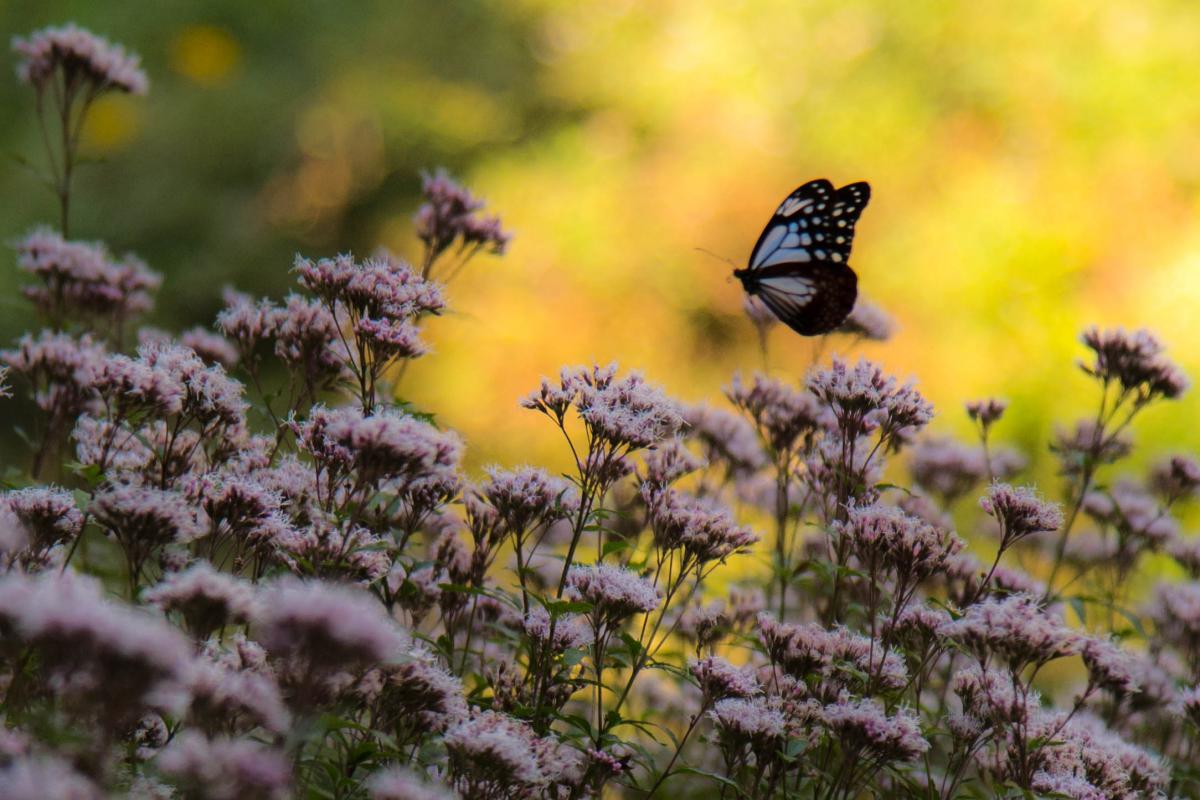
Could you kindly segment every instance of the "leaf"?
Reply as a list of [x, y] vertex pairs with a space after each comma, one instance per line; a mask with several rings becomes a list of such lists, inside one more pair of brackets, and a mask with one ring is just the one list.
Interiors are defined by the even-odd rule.
[[695, 775], [711, 779], [718, 783], [732, 788], [740, 795], [741, 791], [739, 784], [735, 781], [725, 776], [712, 772], [694, 767], [685, 764], [678, 767], [674, 770], [675, 774], [688, 774]]

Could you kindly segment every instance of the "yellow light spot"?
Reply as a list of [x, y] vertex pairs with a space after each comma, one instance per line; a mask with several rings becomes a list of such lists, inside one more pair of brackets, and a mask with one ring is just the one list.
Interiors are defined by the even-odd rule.
[[82, 133], [82, 145], [84, 152], [93, 155], [111, 153], [124, 147], [135, 138], [141, 126], [141, 109], [136, 99], [124, 94], [108, 94], [100, 98], [93, 104], [85, 121]]
[[170, 65], [174, 71], [203, 86], [212, 87], [225, 83], [240, 60], [241, 50], [236, 40], [226, 30], [210, 25], [192, 25], [183, 29], [172, 41], [170, 51]]

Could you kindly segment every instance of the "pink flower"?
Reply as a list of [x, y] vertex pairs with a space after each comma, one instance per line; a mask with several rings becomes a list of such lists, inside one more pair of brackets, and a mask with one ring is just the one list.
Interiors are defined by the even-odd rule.
[[257, 638], [271, 655], [304, 659], [315, 668], [352, 667], [393, 661], [408, 650], [408, 638], [402, 629], [389, 618], [383, 606], [368, 593], [335, 584], [285, 577], [271, 582], [261, 592], [251, 625]]
[[[822, 411], [814, 397], [807, 393], [797, 392], [784, 384], [762, 375], [755, 374], [752, 386], [746, 387], [737, 374], [725, 393], [731, 402], [749, 416], [771, 452], [779, 454], [789, 452], [797, 446], [800, 440], [813, 434], [822, 424]], [[739, 445], [739, 450], [748, 452], [750, 446], [746, 443]], [[723, 427], [729, 428], [728, 423], [723, 423]]]
[[254, 592], [252, 584], [216, 570], [207, 562], [201, 560], [182, 572], [167, 575], [163, 581], [143, 594], [143, 601], [160, 608], [165, 612], [179, 612], [184, 619], [188, 630], [195, 638], [202, 641], [217, 629], [228, 624], [242, 624], [250, 619], [254, 610]]
[[772, 754], [779, 747], [787, 733], [787, 720], [782, 712], [771, 705], [769, 699], [758, 697], [749, 699], [733, 698], [718, 700], [709, 714], [714, 721], [722, 739], [736, 747], [749, 746], [756, 752], [765, 755]]
[[686, 423], [685, 435], [700, 442], [707, 462], [724, 464], [730, 474], [751, 473], [764, 466], [766, 459], [753, 426], [741, 416], [707, 405], [695, 405], [684, 410], [684, 419]]
[[837, 529], [849, 542], [858, 558], [870, 569], [884, 567], [895, 571], [900, 581], [907, 587], [911, 587], [913, 581], [924, 580], [942, 569], [946, 561], [963, 547], [963, 542], [955, 535], [932, 525], [920, 518], [908, 515], [900, 508], [877, 503], [868, 506], [852, 507], [847, 511], [848, 521], [837, 524]]
[[979, 401], [970, 401], [966, 403], [966, 410], [970, 419], [978, 423], [986, 430], [1002, 417], [1008, 405], [1006, 400], [995, 398], [987, 398]]
[[538, 759], [535, 744], [536, 737], [528, 724], [506, 715], [490, 711], [483, 711], [472, 715], [458, 722], [446, 732], [443, 741], [449, 756], [449, 770], [454, 779], [454, 784], [465, 797], [482, 796], [471, 792], [473, 786], [509, 787], [509, 791], [529, 790], [544, 786], [549, 782]]
[[915, 760], [929, 749], [929, 743], [923, 736], [916, 716], [910, 710], [901, 708], [895, 715], [888, 716], [879, 701], [872, 699], [841, 699], [837, 703], [825, 706], [821, 714], [824, 724], [842, 747], [851, 752], [869, 755], [880, 762], [910, 761]]
[[463, 445], [457, 436], [449, 432], [440, 432], [425, 422], [396, 410], [386, 409], [370, 415], [353, 408], [330, 409], [315, 406], [306, 422], [294, 425], [302, 447], [312, 455], [320, 467], [335, 477], [352, 470], [360, 480], [372, 483], [390, 481], [399, 484], [398, 490], [434, 474], [455, 473]]
[[621, 379], [616, 379], [617, 365], [603, 367], [563, 369], [558, 389], [543, 378], [541, 389], [527, 396], [522, 402], [522, 407], [540, 411], [562, 423], [568, 408], [573, 406], [587, 426], [592, 437], [601, 441], [614, 450], [651, 447], [674, 435], [684, 423], [678, 406], [655, 387], [646, 383], [640, 374], [632, 373]]
[[690, 562], [700, 566], [712, 561], [722, 561], [732, 554], [749, 549], [759, 538], [747, 528], [738, 526], [727, 508], [671, 489], [655, 491], [648, 486], [642, 491], [647, 503], [647, 511], [656, 546], [665, 550], [681, 549]]
[[483, 217], [478, 214], [485, 204], [451, 179], [443, 170], [431, 175], [423, 176], [422, 192], [425, 202], [418, 211], [415, 220], [417, 235], [425, 244], [430, 254], [428, 260], [432, 261], [456, 242], [463, 248], [487, 248], [498, 255], [504, 253], [512, 235], [502, 230], [498, 217]]
[[944, 504], [948, 505], [965, 494], [988, 475], [988, 467], [981, 449], [963, 445], [949, 438], [924, 439], [912, 448], [909, 466], [916, 484], [931, 493], [938, 496]]
[[1062, 511], [1056, 505], [1042, 500], [1033, 489], [1026, 487], [1015, 488], [1007, 484], [994, 483], [980, 500], [980, 507], [1000, 524], [1001, 532], [1001, 550], [1006, 549], [1019, 540], [1031, 534], [1057, 530], [1063, 523]]
[[590, 566], [573, 566], [567, 576], [567, 594], [571, 599], [586, 601], [594, 607], [588, 614], [594, 619], [610, 627], [637, 613], [647, 613], [657, 608], [660, 602], [659, 594], [650, 581], [627, 569], [604, 564]]
[[228, 370], [233, 368], [238, 363], [239, 355], [237, 348], [224, 337], [197, 326], [180, 335], [180, 343], [184, 346], [191, 349], [207, 363], [211, 365], [219, 365]]
[[267, 800], [282, 800], [288, 796], [291, 779], [290, 764], [283, 753], [246, 739], [215, 738], [209, 739], [194, 731], [183, 731], [166, 747], [156, 760], [157, 767], [176, 782], [211, 800], [239, 800], [250, 796]]
[[1088, 636], [1082, 639], [1079, 649], [1082, 659], [1089, 672], [1089, 681], [1096, 686], [1110, 690], [1117, 696], [1123, 696], [1137, 691], [1139, 684], [1137, 672], [1139, 666], [1136, 659], [1111, 639]]
[[523, 622], [523, 629], [533, 642], [553, 653], [561, 653], [569, 649], [582, 647], [589, 642], [590, 634], [580, 617], [572, 614], [559, 615], [552, 626], [549, 612], [543, 606], [533, 606], [525, 616]]
[[14, 573], [0, 579], [0, 627], [39, 652], [41, 672], [54, 692], [97, 708], [109, 724], [117, 727], [140, 716], [140, 709], [155, 708], [177, 711], [187, 701], [183, 688], [192, 657], [190, 644], [184, 636], [159, 617], [105, 598], [97, 581], [70, 573], [48, 572], [33, 578]]
[[833, 411], [841, 426], [853, 433], [862, 432], [868, 416], [877, 417], [885, 436], [908, 435], [925, 426], [932, 419], [933, 407], [910, 385], [897, 385], [895, 379], [885, 375], [879, 366], [863, 359], [852, 368], [836, 357], [829, 369], [816, 371], [808, 377], [807, 384], [810, 391]]
[[101, 789], [84, 776], [78, 773], [65, 761], [49, 756], [33, 756], [14, 759], [0, 769], [0, 792], [6, 800], [102, 800], [106, 795]]
[[367, 787], [372, 800], [455, 800], [455, 796], [448, 787], [441, 784], [433, 783], [404, 767], [390, 767], [373, 774], [367, 781]]
[[116, 320], [118, 324], [137, 314], [147, 311], [153, 306], [153, 294], [161, 286], [162, 277], [151, 271], [137, 257], [126, 255], [122, 261], [114, 260], [105, 247], [98, 243], [70, 242], [53, 230], [42, 228], [34, 231], [17, 244], [18, 267], [40, 280], [41, 285], [25, 287], [23, 293], [39, 311], [60, 324], [71, 315], [94, 320]]
[[12, 373], [23, 377], [32, 385], [37, 404], [46, 412], [68, 419], [81, 413], [94, 402], [96, 386], [106, 354], [106, 348], [87, 334], [78, 338], [44, 329], [36, 338], [26, 334], [18, 341], [16, 349], [0, 351], [0, 360], [11, 368]]
[[699, 685], [707, 701], [712, 702], [728, 698], [748, 698], [759, 693], [761, 688], [752, 667], [737, 668], [724, 659], [716, 656], [710, 656], [703, 659], [689, 661], [689, 670]]
[[376, 670], [380, 686], [371, 699], [378, 715], [377, 724], [384, 729], [408, 729], [420, 734], [439, 733], [468, 716], [468, 709], [461, 681], [438, 664], [426, 653], [415, 651], [411, 660], [401, 663], [384, 665]]
[[93, 84], [95, 92], [113, 89], [144, 96], [148, 89], [148, 79], [139, 66], [139, 57], [73, 24], [58, 27], [47, 27], [30, 35], [27, 39], [17, 37], [13, 41], [13, 49], [21, 58], [17, 70], [20, 80], [42, 91], [51, 80], [56, 71], [61, 71], [68, 86], [75, 86], [84, 81]]
[[258, 727], [275, 734], [287, 733], [292, 721], [275, 679], [269, 672], [240, 667], [226, 662], [232, 659], [215, 660], [201, 657], [195, 663], [189, 673], [187, 686], [192, 698], [189, 713], [189, 719], [211, 734], [221, 731], [243, 731]]
[[894, 319], [880, 306], [868, 300], [860, 294], [857, 299], [853, 308], [849, 315], [836, 331], [872, 341], [885, 341], [891, 338], [895, 331], [896, 325]]
[[1081, 335], [1082, 342], [1093, 351], [1094, 359], [1091, 365], [1080, 364], [1083, 370], [1105, 382], [1117, 382], [1125, 392], [1136, 392], [1141, 403], [1158, 396], [1170, 399], [1178, 397], [1187, 389], [1189, 382], [1176, 366], [1162, 356], [1163, 347], [1153, 334], [1144, 329], [1131, 332], [1119, 328], [1102, 331], [1092, 326]]
[[84, 521], [83, 515], [76, 506], [73, 495], [66, 490], [38, 486], [10, 492], [0, 497], [0, 504], [6, 505], [19, 522], [28, 538], [28, 545], [35, 558], [56, 546], [74, 541], [82, 531]]
[[488, 502], [505, 525], [507, 531], [520, 536], [535, 527], [569, 516], [579, 504], [572, 486], [563, 479], [552, 477], [543, 470], [530, 467], [507, 471], [494, 467], [488, 467], [488, 480], [479, 487], [478, 491]]
[[998, 657], [1014, 669], [1030, 664], [1040, 664], [1079, 652], [1080, 637], [1041, 608], [1032, 597], [1025, 595], [1014, 595], [1001, 599], [986, 599], [968, 607], [962, 618], [946, 623], [941, 630], [942, 634], [963, 644], [983, 659]]

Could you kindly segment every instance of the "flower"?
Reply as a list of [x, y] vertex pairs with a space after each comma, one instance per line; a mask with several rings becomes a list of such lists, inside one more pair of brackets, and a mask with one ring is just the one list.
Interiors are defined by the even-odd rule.
[[578, 392], [575, 401], [577, 411], [595, 435], [606, 440], [615, 447], [625, 446], [635, 449], [653, 446], [673, 435], [684, 424], [679, 408], [656, 387], [646, 383], [640, 374], [632, 373], [619, 380], [615, 378], [616, 364], [606, 368], [594, 367], [590, 370], [579, 368], [570, 377]]
[[1151, 471], [1150, 484], [1162, 496], [1168, 505], [1179, 499], [1194, 496], [1200, 489], [1200, 463], [1187, 455], [1174, 455], [1156, 464]]
[[939, 497], [947, 506], [965, 494], [988, 475], [988, 466], [981, 449], [966, 446], [948, 438], [936, 438], [922, 441], [912, 448], [909, 467], [916, 484]]
[[717, 701], [709, 713], [715, 724], [723, 741], [738, 748], [748, 745], [757, 753], [763, 756], [772, 755], [782, 742], [787, 732], [787, 720], [780, 710], [771, 706], [768, 699], [760, 697], [750, 699], [728, 698]]
[[359, 480], [372, 484], [389, 481], [399, 493], [436, 474], [455, 473], [462, 449], [461, 440], [451, 432], [440, 432], [428, 423], [397, 410], [383, 409], [371, 415], [354, 408], [329, 409], [318, 405], [303, 423], [292, 423], [301, 445], [333, 479], [353, 471]]
[[430, 262], [456, 242], [463, 248], [486, 248], [497, 254], [503, 254], [512, 236], [503, 230], [499, 218], [494, 216], [485, 217], [478, 214], [485, 205], [441, 170], [432, 175], [424, 175], [422, 183], [422, 192], [425, 202], [418, 211], [414, 220], [418, 236], [428, 249]]
[[87, 334], [77, 338], [65, 334], [44, 330], [35, 338], [27, 334], [18, 339], [16, 348], [0, 352], [0, 362], [7, 364], [13, 374], [22, 376], [32, 385], [37, 405], [54, 418], [66, 420], [77, 416], [88, 408], [94, 401], [99, 372], [106, 355], [106, 348]]
[[987, 398], [980, 400], [967, 402], [965, 406], [968, 417], [979, 424], [985, 431], [1002, 417], [1007, 408], [1008, 404], [1006, 400], [995, 398]]
[[811, 373], [807, 380], [808, 390], [832, 410], [844, 435], [857, 436], [866, 433], [874, 423], [879, 425], [883, 439], [889, 439], [895, 436], [909, 436], [925, 426], [932, 419], [933, 407], [910, 385], [897, 385], [895, 379], [885, 375], [880, 367], [864, 359], [851, 368], [841, 359], [835, 358], [830, 368]]
[[1107, 492], [1091, 492], [1084, 498], [1083, 507], [1097, 522], [1115, 529], [1120, 540], [1118, 549], [1122, 558], [1127, 559], [1142, 549], [1156, 550], [1162, 546], [1178, 538], [1179, 531], [1178, 524], [1165, 508], [1161, 507], [1155, 499], [1139, 486], [1128, 481], [1119, 481]]
[[1175, 365], [1161, 355], [1163, 347], [1153, 334], [1144, 329], [1128, 332], [1121, 328], [1102, 331], [1092, 326], [1083, 332], [1080, 339], [1094, 354], [1092, 365], [1080, 364], [1083, 371], [1107, 383], [1116, 381], [1125, 392], [1136, 392], [1140, 403], [1158, 396], [1174, 400], [1188, 388], [1188, 380]]
[[547, 647], [553, 653], [561, 653], [569, 649], [580, 647], [588, 643], [589, 632], [580, 618], [572, 614], [559, 615], [552, 624], [549, 612], [543, 606], [535, 606], [524, 617], [522, 627], [527, 636], [541, 647]]
[[[211, 653], [197, 659], [188, 675], [187, 687], [192, 697], [189, 713], [190, 720], [212, 734], [220, 731], [252, 729], [257, 726], [276, 734], [286, 733], [292, 721], [275, 678], [269, 671], [242, 664], [240, 657], [219, 653]], [[244, 643], [244, 649], [254, 643]]]
[[153, 305], [152, 295], [161, 286], [162, 276], [150, 270], [136, 257], [128, 256], [116, 261], [102, 244], [66, 241], [59, 233], [47, 228], [38, 228], [17, 243], [18, 267], [38, 279], [42, 285], [25, 287], [22, 292], [40, 312], [59, 323], [70, 316], [96, 320], [114, 320], [119, 324], [138, 314], [150, 310]]
[[139, 718], [144, 708], [178, 711], [187, 698], [183, 690], [191, 658], [191, 646], [185, 637], [161, 618], [105, 598], [98, 582], [69, 572], [53, 571], [34, 577], [11, 573], [0, 580], [0, 627], [39, 652], [41, 668], [53, 692], [100, 710], [102, 720], [118, 728]]
[[271, 655], [289, 658], [302, 658], [315, 669], [372, 665], [394, 660], [408, 649], [408, 638], [402, 629], [388, 617], [384, 608], [366, 592], [329, 583], [285, 577], [271, 582], [262, 591], [250, 624], [258, 639]]
[[913, 761], [929, 749], [929, 742], [923, 737], [917, 718], [910, 710], [903, 708], [889, 717], [878, 700], [870, 699], [852, 700], [845, 698], [824, 707], [821, 714], [824, 725], [847, 751], [866, 754], [882, 762]]
[[1078, 422], [1072, 431], [1058, 431], [1050, 449], [1059, 456], [1064, 474], [1073, 475], [1079, 474], [1089, 467], [1115, 463], [1129, 454], [1132, 448], [1132, 442], [1128, 434], [1121, 430], [1109, 433], [1096, 425], [1094, 420], [1086, 419]]
[[710, 656], [703, 659], [689, 661], [689, 671], [700, 687], [708, 703], [729, 698], [749, 698], [761, 691], [759, 683], [752, 668], [744, 667], [736, 667], [724, 659], [716, 656]]
[[67, 763], [59, 758], [48, 756], [34, 756], [14, 759], [0, 768], [0, 792], [6, 800], [102, 800], [105, 796], [101, 789], [84, 776], [78, 773]]
[[760, 613], [758, 617], [759, 634], [772, 664], [796, 679], [805, 680], [818, 676], [826, 683], [821, 689], [835, 697], [850, 683], [874, 679], [887, 688], [898, 689], [907, 683], [907, 672], [902, 655], [897, 651], [884, 648], [881, 642], [840, 627], [828, 630], [815, 623], [799, 624], [778, 622], [770, 614]]
[[[756, 373], [751, 386], [743, 385], [740, 375], [735, 375], [732, 383], [724, 392], [732, 403], [750, 417], [771, 452], [777, 454], [791, 452], [801, 440], [814, 434], [821, 426], [821, 408], [810, 394], [798, 392], [778, 381]], [[743, 439], [738, 446], [738, 452], [749, 453], [749, 442]], [[727, 429], [730, 434], [736, 433], [729, 422], [721, 422], [719, 427]], [[761, 455], [757, 460], [761, 463]]]
[[1083, 661], [1088, 670], [1090, 684], [1110, 690], [1117, 696], [1123, 696], [1137, 691], [1139, 683], [1137, 673], [1139, 664], [1136, 659], [1111, 639], [1092, 636], [1087, 636], [1081, 640], [1079, 651]]
[[700, 442], [707, 462], [724, 464], [730, 474], [745, 474], [752, 473], [762, 467], [766, 460], [753, 426], [741, 416], [707, 405], [702, 404], [688, 407], [682, 412], [686, 424], [685, 435]]
[[404, 767], [390, 767], [372, 774], [368, 779], [366, 784], [372, 800], [454, 800], [454, 796], [448, 787], [428, 781], [421, 776]]
[[237, 800], [246, 797], [280, 800], [288, 796], [291, 779], [290, 764], [282, 752], [246, 739], [218, 738], [210, 739], [193, 731], [183, 731], [164, 749], [155, 762], [158, 768], [177, 783], [198, 790], [203, 797], [213, 800]]
[[442, 740], [449, 757], [449, 770], [454, 779], [454, 784], [465, 797], [486, 796], [470, 792], [472, 786], [506, 787], [510, 790], [543, 786], [549, 781], [538, 761], [534, 745], [535, 735], [527, 723], [497, 712], [483, 711], [474, 714], [460, 721], [448, 730]]
[[577, 504], [572, 487], [565, 480], [551, 476], [543, 470], [530, 467], [526, 467], [511, 471], [506, 471], [491, 466], [487, 471], [488, 479], [479, 489], [479, 493], [484, 496], [503, 522], [508, 531], [517, 535], [521, 535], [540, 525], [544, 525], [567, 516]]
[[385, 729], [405, 728], [422, 732], [440, 732], [469, 715], [461, 681], [443, 668], [424, 652], [417, 650], [412, 653], [411, 659], [400, 663], [388, 664], [374, 670], [380, 685], [372, 698], [379, 717], [378, 722]]
[[91, 505], [91, 511], [100, 525], [106, 529], [127, 551], [137, 564], [142, 564], [154, 548], [172, 542], [186, 543], [200, 537], [205, 531], [203, 519], [185, 496], [178, 492], [134, 485], [116, 485], [97, 494]]
[[167, 612], [178, 611], [183, 616], [187, 628], [196, 639], [203, 641], [217, 629], [227, 624], [239, 624], [247, 622], [253, 614], [254, 596], [253, 586], [247, 582], [217, 571], [208, 562], [200, 561], [182, 572], [170, 574], [160, 583], [145, 592], [142, 600]]
[[963, 616], [942, 626], [941, 634], [966, 646], [982, 659], [1001, 658], [1014, 669], [1029, 664], [1040, 664], [1078, 652], [1081, 638], [1060, 621], [1046, 613], [1033, 598], [1027, 595], [1013, 595], [1000, 599], [988, 598], [968, 607]]
[[601, 620], [611, 626], [634, 614], [653, 611], [659, 605], [660, 599], [658, 592], [650, 581], [627, 569], [604, 564], [590, 566], [573, 566], [567, 575], [567, 592], [571, 599], [586, 601], [594, 607], [588, 614], [596, 620]]
[[57, 27], [48, 27], [34, 33], [27, 38], [14, 38], [13, 49], [21, 58], [17, 71], [20, 81], [33, 86], [40, 92], [51, 81], [55, 71], [61, 71], [68, 88], [78, 87], [81, 82], [92, 83], [95, 92], [113, 89], [144, 96], [148, 89], [148, 78], [140, 68], [138, 55], [127, 54], [123, 48], [72, 24]]
[[1015, 488], [1007, 484], [995, 482], [991, 485], [986, 493], [980, 500], [980, 507], [1000, 524], [1001, 532], [1001, 550], [1006, 549], [1019, 540], [1031, 534], [1057, 530], [1063, 523], [1062, 513], [1057, 505], [1042, 500], [1033, 489], [1026, 487]]
[[682, 439], [676, 437], [660, 444], [644, 453], [643, 458], [645, 465], [645, 482], [661, 488], [666, 487], [683, 477], [705, 466], [705, 462], [693, 454], [684, 444]]
[[34, 561], [56, 546], [74, 541], [81, 533], [84, 522], [83, 515], [76, 506], [73, 495], [66, 490], [39, 486], [8, 492], [0, 497], [0, 505], [7, 506], [22, 528], [28, 540], [28, 548]]
[[892, 317], [880, 306], [868, 300], [860, 294], [857, 298], [854, 306], [847, 318], [836, 331], [872, 341], [886, 341], [891, 338], [895, 331], [896, 325]]
[[239, 351], [229, 340], [222, 336], [200, 327], [195, 327], [181, 334], [179, 338], [182, 345], [191, 349], [207, 363], [211, 365], [219, 365], [228, 370], [233, 368], [239, 361]]
[[859, 559], [871, 569], [883, 566], [895, 571], [903, 584], [910, 585], [914, 581], [924, 580], [942, 569], [946, 561], [963, 547], [963, 542], [955, 535], [933, 525], [918, 517], [910, 516], [898, 507], [876, 503], [866, 506], [848, 508], [846, 523], [836, 523], [837, 530], [847, 538]]
[[737, 525], [728, 509], [672, 489], [657, 491], [647, 487], [642, 491], [647, 503], [647, 511], [656, 546], [665, 550], [680, 549], [697, 564], [702, 565], [714, 560], [722, 561], [733, 553], [745, 550], [758, 541], [758, 536], [748, 529]]

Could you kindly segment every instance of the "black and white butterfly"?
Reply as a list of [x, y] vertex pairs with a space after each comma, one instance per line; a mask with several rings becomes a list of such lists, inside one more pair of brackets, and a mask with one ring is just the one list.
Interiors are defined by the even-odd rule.
[[865, 182], [853, 183], [837, 189], [826, 179], [817, 179], [800, 186], [783, 201], [761, 234], [751, 254], [747, 268], [733, 271], [746, 292], [759, 298], [776, 317], [800, 334], [810, 336], [827, 333], [842, 324], [853, 308], [857, 297], [857, 276], [848, 265], [855, 225], [870, 198], [870, 186]]

